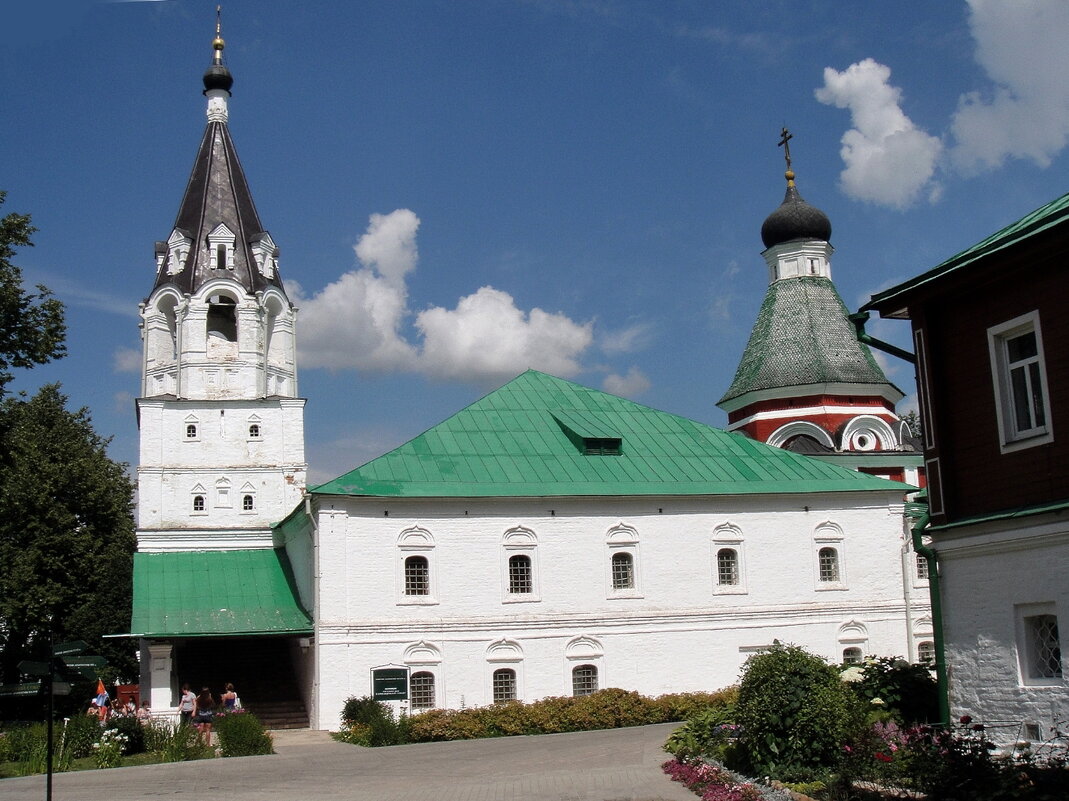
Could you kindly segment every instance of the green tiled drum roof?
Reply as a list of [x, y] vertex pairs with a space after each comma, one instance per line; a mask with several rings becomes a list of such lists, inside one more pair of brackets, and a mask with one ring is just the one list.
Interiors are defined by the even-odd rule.
[[[393, 451], [310, 491], [316, 494], [385, 497], [475, 497], [671, 495], [783, 493], [878, 490], [903, 492], [906, 486], [791, 453], [678, 416], [656, 410], [622, 398], [530, 370]], [[587, 454], [576, 445], [575, 437], [620, 438], [619, 454]]]
[[135, 553], [131, 635], [149, 637], [200, 636], [311, 633], [311, 619], [299, 603], [288, 559], [283, 550], [257, 549], [226, 551]]
[[723, 403], [753, 391], [832, 383], [861, 384], [892, 386], [866, 346], [858, 341], [847, 310], [830, 279], [817, 276], [804, 276], [775, 281], [769, 287], [731, 386], [718, 403]]

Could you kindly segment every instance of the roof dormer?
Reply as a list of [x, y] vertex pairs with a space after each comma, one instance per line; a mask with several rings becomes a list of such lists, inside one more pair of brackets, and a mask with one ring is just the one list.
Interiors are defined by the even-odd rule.
[[212, 270], [226, 269], [232, 271], [234, 270], [234, 257], [236, 238], [235, 234], [224, 223], [220, 223], [208, 233], [207, 238], [209, 253], [209, 265]]
[[[165, 262], [167, 274], [172, 276], [181, 272], [185, 266], [192, 244], [192, 239], [187, 232], [179, 228], [175, 228], [167, 240], [165, 248]], [[157, 259], [159, 260], [159, 249], [157, 249]]]
[[277, 271], [279, 251], [267, 231], [255, 234], [250, 240], [250, 248], [260, 274], [266, 279], [272, 279]]

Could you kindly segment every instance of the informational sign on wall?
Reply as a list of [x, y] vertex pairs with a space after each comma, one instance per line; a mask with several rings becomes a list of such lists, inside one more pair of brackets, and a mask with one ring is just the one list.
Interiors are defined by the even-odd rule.
[[408, 687], [409, 669], [405, 667], [386, 666], [372, 669], [372, 696], [375, 701], [403, 701], [408, 700]]

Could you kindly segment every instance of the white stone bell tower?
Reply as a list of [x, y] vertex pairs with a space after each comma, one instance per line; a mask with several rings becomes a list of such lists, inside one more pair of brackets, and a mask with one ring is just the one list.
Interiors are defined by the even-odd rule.
[[228, 102], [233, 79], [222, 58], [224, 42], [216, 33], [213, 62], [204, 76], [208, 122], [173, 229], [166, 241], [156, 242], [155, 281], [150, 295], [140, 307], [143, 344], [142, 389], [137, 404], [140, 438], [138, 528], [138, 551], [221, 550], [272, 546], [270, 524], [283, 518], [299, 503], [306, 482], [303, 423], [304, 400], [298, 397], [295, 352], [295, 309], [288, 299], [279, 274], [277, 247], [261, 224], [228, 129]]

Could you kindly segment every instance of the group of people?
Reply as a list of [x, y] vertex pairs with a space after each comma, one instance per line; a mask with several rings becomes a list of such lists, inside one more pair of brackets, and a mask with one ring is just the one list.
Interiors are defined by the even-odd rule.
[[[187, 683], [182, 685], [179, 706], [180, 719], [183, 724], [192, 724], [198, 729], [200, 742], [207, 747], [211, 744], [211, 735], [214, 718], [219, 705], [208, 687], [203, 687], [199, 694], [194, 694]], [[223, 713], [230, 713], [240, 708], [240, 702], [233, 684], [227, 683], [220, 698]]]
[[86, 710], [86, 715], [97, 718], [102, 724], [114, 718], [133, 717], [143, 723], [151, 719], [152, 715], [148, 701], [143, 701], [140, 707], [136, 707], [132, 696], [128, 696], [124, 699], [120, 698], [110, 699], [106, 692], [96, 696], [89, 704]]

